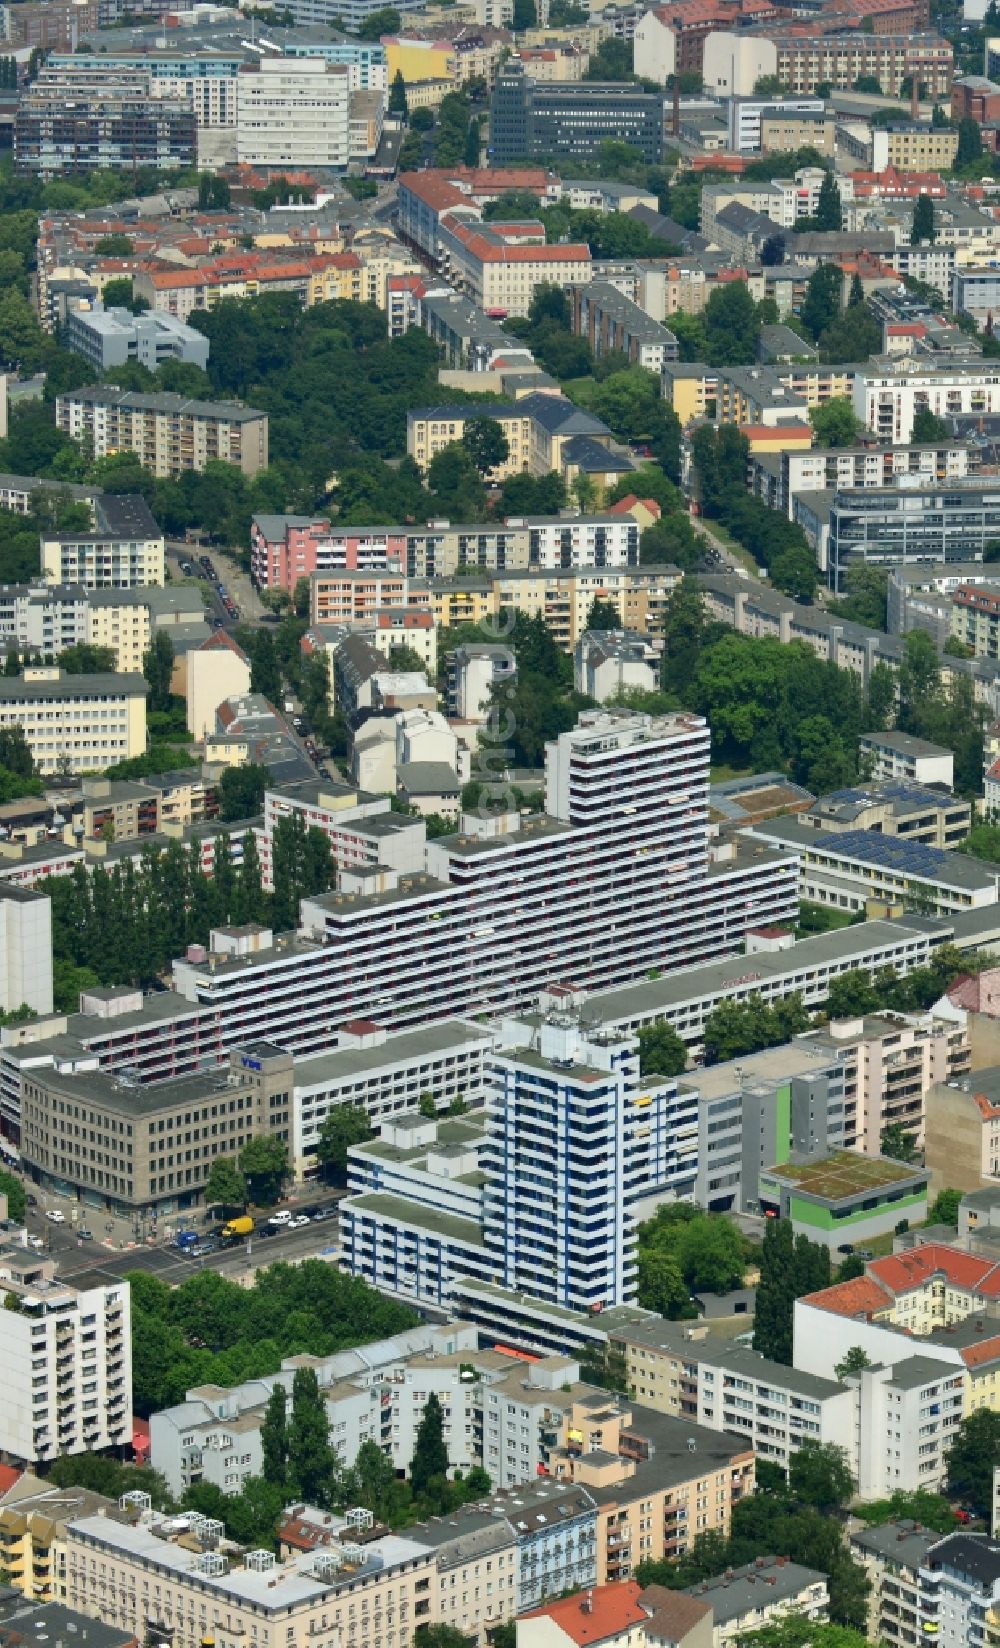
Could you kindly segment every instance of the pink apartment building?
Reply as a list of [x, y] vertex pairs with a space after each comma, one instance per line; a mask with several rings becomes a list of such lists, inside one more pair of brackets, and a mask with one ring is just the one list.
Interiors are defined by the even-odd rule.
[[334, 527], [326, 517], [259, 514], [252, 520], [250, 538], [252, 577], [259, 588], [282, 588], [291, 593], [300, 577], [310, 577], [314, 572], [355, 571], [386, 571], [406, 565], [406, 532], [386, 528]]

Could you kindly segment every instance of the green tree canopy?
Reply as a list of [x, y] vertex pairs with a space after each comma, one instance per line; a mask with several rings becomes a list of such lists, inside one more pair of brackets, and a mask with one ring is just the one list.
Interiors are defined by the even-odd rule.
[[348, 1149], [351, 1145], [364, 1142], [372, 1137], [371, 1124], [366, 1110], [361, 1105], [339, 1104], [331, 1107], [324, 1119], [319, 1132], [316, 1150], [317, 1159], [327, 1175], [341, 1182], [346, 1179]]
[[275, 1202], [280, 1195], [283, 1183], [288, 1173], [288, 1149], [282, 1140], [272, 1135], [260, 1135], [250, 1139], [239, 1152], [239, 1169], [246, 1178], [253, 1200], [266, 1205]]
[[410, 1481], [414, 1492], [418, 1494], [425, 1492], [433, 1480], [447, 1476], [449, 1464], [447, 1449], [444, 1439], [444, 1425], [442, 1408], [436, 1393], [431, 1392], [425, 1405], [415, 1440], [414, 1453], [410, 1467]]
[[962, 1420], [954, 1437], [948, 1459], [948, 1492], [979, 1515], [989, 1517], [992, 1511], [993, 1495], [993, 1471], [1000, 1463], [1000, 1413], [982, 1408], [970, 1414]]
[[204, 1192], [206, 1205], [227, 1208], [244, 1207], [247, 1196], [247, 1185], [245, 1176], [231, 1157], [218, 1157], [212, 1162]]

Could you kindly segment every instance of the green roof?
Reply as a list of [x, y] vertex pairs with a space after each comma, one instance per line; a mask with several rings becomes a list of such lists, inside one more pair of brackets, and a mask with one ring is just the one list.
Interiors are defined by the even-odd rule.
[[851, 1151], [841, 1151], [821, 1160], [801, 1163], [789, 1162], [768, 1169], [764, 1176], [787, 1184], [799, 1192], [829, 1201], [838, 1201], [869, 1191], [875, 1191], [922, 1176], [923, 1170], [881, 1157], [866, 1157]]

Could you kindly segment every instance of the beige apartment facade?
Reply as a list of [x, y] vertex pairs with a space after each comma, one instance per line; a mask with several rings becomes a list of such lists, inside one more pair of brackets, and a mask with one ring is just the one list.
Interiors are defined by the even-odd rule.
[[155, 1520], [129, 1524], [90, 1516], [68, 1525], [66, 1536], [66, 1605], [131, 1633], [142, 1642], [165, 1632], [175, 1648], [201, 1648], [207, 1637], [219, 1648], [315, 1648], [316, 1642], [335, 1643], [341, 1648], [411, 1648], [417, 1625], [431, 1619], [436, 1575], [433, 1555], [410, 1540], [392, 1535], [368, 1548], [382, 1557], [382, 1568], [364, 1558], [365, 1546], [328, 1547], [309, 1553], [292, 1565], [278, 1565], [272, 1553], [248, 1553], [242, 1565], [229, 1564], [207, 1538], [182, 1542], [169, 1536]]
[[646, 1407], [634, 1412], [625, 1398], [591, 1392], [563, 1412], [560, 1447], [552, 1452], [549, 1469], [553, 1478], [583, 1485], [597, 1502], [596, 1583], [600, 1585], [630, 1578], [640, 1561], [682, 1557], [698, 1537], [710, 1531], [729, 1534], [733, 1505], [755, 1491], [755, 1454], [738, 1438], [696, 1427], [696, 1438], [685, 1420], [658, 1415]]
[[244, 695], [250, 691], [251, 675], [249, 660], [232, 636], [220, 629], [187, 654], [186, 689], [188, 730], [195, 740], [204, 741], [214, 733], [216, 725], [216, 713], [220, 705], [229, 698]]
[[56, 424], [63, 432], [88, 446], [98, 458], [120, 450], [135, 453], [144, 467], [161, 479], [191, 470], [202, 471], [210, 460], [231, 462], [250, 478], [268, 463], [268, 419], [264, 413], [234, 402], [206, 402], [166, 393], [142, 393], [97, 386], [61, 395], [56, 398]]
[[149, 649], [151, 636], [151, 613], [144, 601], [131, 598], [130, 591], [107, 591], [90, 595], [87, 606], [87, 639], [89, 644], [110, 649], [114, 653], [117, 672], [142, 672], [144, 654]]
[[74, 774], [101, 770], [120, 761], [143, 754], [146, 749], [145, 709], [148, 684], [141, 674], [102, 674], [69, 676], [54, 666], [27, 667], [20, 676], [0, 679], [0, 727], [21, 728], [39, 773], [52, 775], [64, 769]]

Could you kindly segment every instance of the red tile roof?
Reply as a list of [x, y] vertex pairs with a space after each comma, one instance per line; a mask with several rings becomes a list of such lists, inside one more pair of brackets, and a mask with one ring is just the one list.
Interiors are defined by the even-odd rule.
[[973, 1369], [995, 1361], [1000, 1361], [1000, 1335], [994, 1335], [974, 1344], [967, 1346], [960, 1352], [963, 1362], [968, 1368]]
[[21, 1469], [10, 1465], [0, 1464], [0, 1496], [7, 1494], [18, 1481], [23, 1473]]
[[601, 1586], [554, 1601], [542, 1608], [521, 1616], [525, 1619], [549, 1619], [573, 1642], [583, 1647], [610, 1641], [633, 1627], [645, 1624], [649, 1616], [639, 1603], [640, 1587], [634, 1580], [624, 1583]]
[[954, 1286], [989, 1297], [1000, 1296], [1000, 1267], [996, 1263], [942, 1244], [932, 1243], [871, 1262], [868, 1267], [868, 1274], [897, 1295], [922, 1286], [935, 1274], [942, 1274]]
[[805, 1297], [809, 1304], [832, 1313], [851, 1318], [869, 1317], [873, 1314], [891, 1307], [894, 1301], [892, 1293], [882, 1287], [871, 1277], [866, 1275], [836, 1284]]

